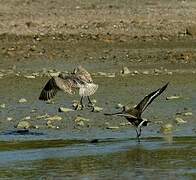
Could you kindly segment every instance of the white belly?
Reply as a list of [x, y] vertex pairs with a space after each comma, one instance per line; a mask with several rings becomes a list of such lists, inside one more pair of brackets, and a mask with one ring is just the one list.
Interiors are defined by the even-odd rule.
[[79, 89], [79, 95], [82, 96], [89, 96], [93, 95], [96, 91], [98, 87], [98, 85], [93, 83], [86, 83], [85, 85], [81, 85]]

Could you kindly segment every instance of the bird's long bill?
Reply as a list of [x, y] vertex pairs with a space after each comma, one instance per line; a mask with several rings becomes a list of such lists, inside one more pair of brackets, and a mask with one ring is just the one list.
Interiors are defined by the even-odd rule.
[[120, 116], [118, 115], [122, 114], [122, 112], [119, 112], [115, 113], [104, 113], [104, 115], [108, 115], [111, 116], [115, 115]]
[[133, 116], [133, 115], [121, 112], [116, 112], [118, 113], [110, 113], [112, 114], [108, 113], [104, 113], [104, 115], [117, 116], [123, 116], [124, 117], [137, 119], [137, 117]]

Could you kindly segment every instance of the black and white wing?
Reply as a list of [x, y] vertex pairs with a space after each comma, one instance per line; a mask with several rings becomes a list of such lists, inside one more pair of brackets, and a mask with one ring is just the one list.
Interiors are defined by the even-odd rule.
[[77, 87], [77, 82], [72, 79], [74, 78], [72, 78], [68, 76], [69, 77], [64, 78], [58, 77], [52, 77], [46, 84], [42, 90], [40, 96], [39, 95], [39, 100], [48, 100], [53, 98], [59, 90], [61, 90], [65, 92], [66, 93], [73, 94], [74, 90], [79, 87]]
[[146, 96], [144, 98], [135, 108], [136, 109], [141, 113], [151, 104], [153, 100], [163, 92], [167, 87], [169, 83], [168, 83], [165, 85], [161, 88], [160, 88]]

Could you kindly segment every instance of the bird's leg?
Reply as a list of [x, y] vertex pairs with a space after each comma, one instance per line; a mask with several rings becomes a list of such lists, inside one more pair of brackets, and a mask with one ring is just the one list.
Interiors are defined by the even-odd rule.
[[142, 122], [137, 126], [136, 130], [138, 141], [139, 143], [140, 141], [139, 137], [141, 136], [141, 131], [143, 123], [147, 122], [145, 121], [147, 120], [142, 120]]
[[89, 105], [92, 106], [93, 106], [93, 104], [89, 96], [87, 96], [88, 102]]
[[141, 134], [141, 128], [139, 129], [139, 133], [137, 127], [136, 130], [138, 142], [140, 142], [140, 138], [139, 138]]
[[83, 103], [82, 99], [83, 101], [83, 96], [82, 96], [79, 103], [78, 102], [74, 109], [77, 110], [80, 108], [81, 105], [81, 110], [84, 108]]
[[89, 103], [92, 104], [91, 100], [89, 96], [87, 96], [88, 100]]
[[137, 135], [141, 136], [141, 127], [139, 127], [139, 134]]
[[83, 101], [83, 95], [80, 100], [81, 110], [84, 108]]

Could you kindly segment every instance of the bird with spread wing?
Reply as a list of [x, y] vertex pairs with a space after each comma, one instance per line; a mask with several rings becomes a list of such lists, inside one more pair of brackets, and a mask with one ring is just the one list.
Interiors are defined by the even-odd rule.
[[42, 90], [40, 96], [39, 95], [39, 100], [44, 100], [44, 101], [52, 99], [56, 94], [60, 90], [65, 92], [66, 93], [71, 94], [75, 94], [76, 90], [79, 90], [79, 94], [81, 97], [80, 101], [81, 109], [85, 108], [84, 107], [83, 102], [83, 97], [87, 97], [88, 99], [89, 104], [93, 105], [92, 104], [90, 97], [92, 95], [97, 91], [98, 85], [93, 83], [92, 77], [91, 76], [89, 72], [81, 66], [79, 66], [75, 68], [73, 72], [67, 75], [63, 74], [60, 73], [58, 77], [51, 77], [51, 78], [46, 84]]
[[136, 107], [132, 108], [128, 108], [128, 109], [124, 106], [122, 111], [120, 112], [110, 114], [106, 113], [104, 114], [107, 115], [122, 116], [126, 118], [135, 128], [136, 126], [136, 130], [138, 141], [140, 141], [139, 137], [141, 136], [141, 130], [143, 126], [147, 126], [147, 125], [150, 121], [141, 117], [142, 114], [147, 107], [151, 104], [153, 100], [163, 92], [167, 87], [169, 83], [167, 83], [167, 84], [153, 92], [152, 92], [143, 98], [143, 99]]

